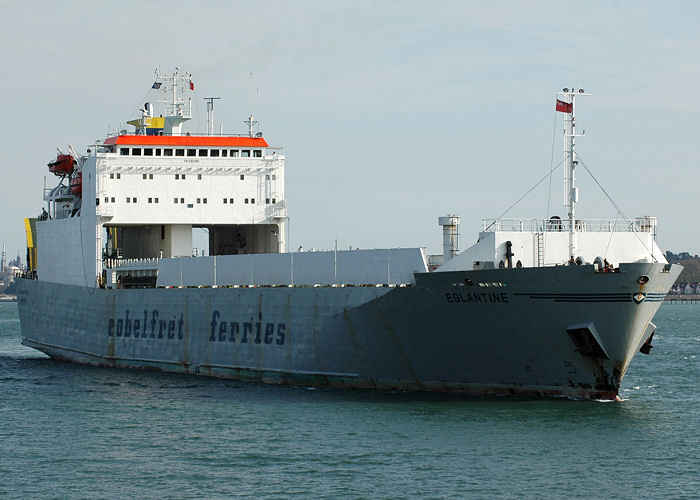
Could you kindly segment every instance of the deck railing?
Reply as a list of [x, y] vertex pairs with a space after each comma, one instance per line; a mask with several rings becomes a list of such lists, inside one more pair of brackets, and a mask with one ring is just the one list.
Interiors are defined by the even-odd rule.
[[160, 258], [127, 259], [109, 258], [105, 258], [103, 261], [103, 265], [105, 269], [122, 269], [126, 270], [157, 269]]
[[[487, 232], [505, 231], [520, 232], [569, 232], [569, 220], [552, 219], [482, 219], [482, 231]], [[655, 232], [656, 218], [652, 217], [641, 217], [629, 222], [621, 219], [588, 219], [575, 221], [575, 230], [582, 232]]]

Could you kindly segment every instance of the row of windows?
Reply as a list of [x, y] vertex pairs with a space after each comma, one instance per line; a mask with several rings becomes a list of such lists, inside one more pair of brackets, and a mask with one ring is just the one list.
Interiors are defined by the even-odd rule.
[[[137, 197], [126, 197], [126, 203], [137, 203]], [[104, 200], [105, 203], [115, 203], [115, 197], [105, 197]], [[148, 203], [159, 203], [159, 199], [157, 198], [148, 198]], [[99, 203], [99, 198], [98, 201]]]
[[[183, 204], [185, 203], [185, 199], [183, 198], [174, 198], [174, 203], [176, 204], [181, 203], [179, 204]], [[197, 204], [204, 203], [202, 204], [207, 204], [207, 198], [197, 198], [196, 201]]]
[[[154, 174], [142, 174], [142, 179], [147, 180], [154, 180]], [[185, 180], [187, 174], [175, 174], [175, 180]], [[115, 173], [110, 173], [110, 179], [121, 179], [121, 174], [119, 173], [113, 174]], [[266, 174], [266, 180], [276, 180], [276, 174]], [[240, 180], [244, 180], [246, 175], [240, 174]], [[197, 174], [197, 179], [200, 180], [202, 179], [202, 174]]]
[[241, 150], [237, 149], [183, 149], [161, 148], [142, 148], [136, 147], [130, 148], [122, 146], [119, 150], [121, 156], [184, 156], [193, 157], [197, 156], [202, 157], [251, 157], [262, 158], [262, 150], [255, 149], [253, 150], [245, 149]]
[[[226, 204], [234, 204], [234, 198], [223, 198], [223, 203]], [[244, 201], [245, 204], [255, 204], [255, 198], [245, 198]], [[266, 204], [276, 204], [276, 200], [275, 198], [269, 199], [271, 198], [266, 198]]]
[[[137, 204], [137, 197], [126, 197], [126, 203], [132, 204]], [[207, 198], [196, 198], [196, 204], [207, 204], [208, 200]], [[104, 203], [115, 203], [115, 197], [104, 197]], [[149, 197], [147, 203], [159, 203], [159, 197]], [[173, 198], [175, 204], [185, 204], [185, 198]], [[223, 198], [223, 204], [234, 204], [234, 198]], [[244, 198], [244, 204], [255, 204], [255, 198]], [[276, 198], [266, 198], [266, 204], [276, 204]]]

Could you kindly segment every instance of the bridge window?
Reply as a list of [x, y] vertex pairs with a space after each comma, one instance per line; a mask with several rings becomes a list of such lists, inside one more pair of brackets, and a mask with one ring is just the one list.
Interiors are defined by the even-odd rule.
[[239, 155], [239, 150], [231, 150], [230, 155], [232, 157], [238, 157]]
[[190, 157], [196, 156], [196, 149], [188, 149], [187, 152], [187, 156]]
[[250, 150], [241, 150], [241, 157], [250, 157]]
[[132, 155], [137, 156], [141, 156], [141, 148], [132, 148]]
[[151, 148], [145, 148], [143, 151], [143, 155], [146, 156], [153, 156], [153, 149]]
[[155, 149], [155, 156], [161, 156], [161, 150], [162, 149], [159, 148]]
[[208, 156], [208, 150], [206, 149], [200, 149], [199, 151], [199, 155], [200, 157], [204, 157]]
[[213, 157], [219, 157], [219, 150], [217, 149], [212, 149], [210, 152], [210, 156]]
[[165, 149], [163, 149], [163, 156], [173, 156], [173, 149], [167, 148]]
[[254, 157], [260, 158], [261, 156], [262, 158], [262, 150], [255, 150], [253, 151]]
[[185, 154], [185, 150], [183, 149], [176, 149], [175, 152], [175, 156], [184, 156]]
[[224, 149], [222, 150], [221, 151], [221, 156], [223, 157], [227, 157], [228, 153], [228, 150]]
[[124, 147], [120, 148], [120, 155], [129, 155], [129, 148], [125, 148]]

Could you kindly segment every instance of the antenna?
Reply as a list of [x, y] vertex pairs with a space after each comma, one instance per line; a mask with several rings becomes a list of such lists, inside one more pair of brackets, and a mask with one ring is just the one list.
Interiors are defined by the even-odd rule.
[[248, 120], [243, 122], [248, 125], [248, 131], [249, 137], [261, 136], [261, 132], [255, 132], [255, 128], [258, 126], [259, 122], [255, 118], [253, 112], [253, 74], [254, 73], [250, 72], [250, 87], [249, 91], [250, 107], [250, 112]]
[[214, 104], [214, 100], [222, 99], [219, 97], [207, 97], [203, 99], [207, 102], [207, 135], [213, 135], [213, 126]]
[[249, 74], [250, 79], [249, 84], [249, 96], [250, 112], [250, 116], [254, 115], [253, 114], [253, 74], [251, 71]]

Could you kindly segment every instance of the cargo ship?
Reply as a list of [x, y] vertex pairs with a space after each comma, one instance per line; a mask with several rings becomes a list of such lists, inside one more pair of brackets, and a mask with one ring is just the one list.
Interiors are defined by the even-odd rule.
[[[38, 217], [25, 219], [29, 270], [17, 283], [22, 343], [56, 359], [99, 366], [159, 370], [270, 383], [341, 387], [613, 400], [632, 358], [639, 352], [650, 353], [655, 327], [652, 319], [682, 268], [668, 263], [656, 242], [656, 217], [585, 220], [578, 217], [576, 102], [587, 93], [577, 88], [559, 92], [555, 110], [565, 114], [564, 149], [566, 218], [484, 220], [477, 243], [459, 252], [459, 216], [442, 216], [443, 255], [428, 256], [424, 247], [361, 250], [289, 251], [284, 149], [267, 144], [251, 112], [245, 134], [227, 135], [213, 132], [213, 99], [208, 100], [207, 131], [197, 134], [183, 131], [183, 124], [192, 118], [192, 76], [178, 69], [171, 74], [159, 75], [152, 87], [163, 106], [160, 114], [152, 102], [145, 102], [130, 130], [117, 131], [78, 154], [71, 148], [47, 165], [58, 181], [43, 192], [46, 206]], [[193, 232], [206, 233], [207, 249], [193, 249]]]

